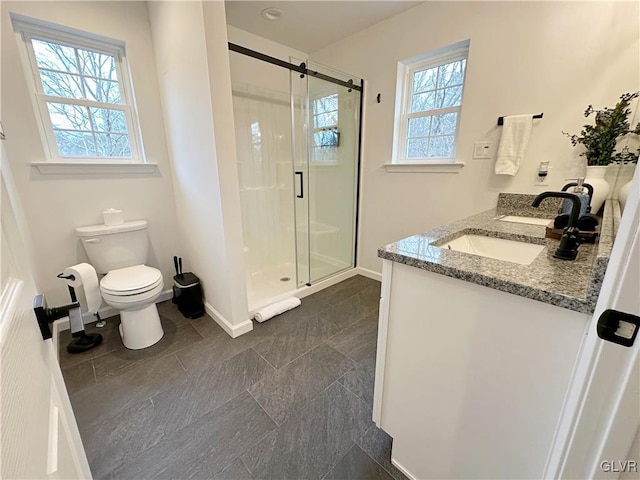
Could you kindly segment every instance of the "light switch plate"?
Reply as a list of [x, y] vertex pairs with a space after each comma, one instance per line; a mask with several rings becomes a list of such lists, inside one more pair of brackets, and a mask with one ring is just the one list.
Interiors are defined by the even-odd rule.
[[473, 159], [487, 159], [492, 157], [493, 153], [493, 142], [487, 141], [478, 141], [474, 143], [474, 152]]
[[534, 182], [534, 186], [545, 187], [549, 185], [548, 176], [544, 178], [542, 178], [538, 176], [536, 176], [536, 178]]
[[[537, 170], [537, 174], [535, 175], [534, 186], [545, 187], [549, 186], [549, 178], [552, 172], [552, 166], [547, 163], [545, 168], [542, 163], [541, 163]], [[540, 171], [546, 169], [547, 175], [541, 176], [538, 174]]]

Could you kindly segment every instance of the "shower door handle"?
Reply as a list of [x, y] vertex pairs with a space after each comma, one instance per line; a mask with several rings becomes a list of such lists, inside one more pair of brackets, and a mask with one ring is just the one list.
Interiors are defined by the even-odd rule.
[[300, 194], [296, 195], [297, 198], [304, 198], [304, 185], [303, 172], [301, 171], [297, 171], [296, 170], [295, 175], [299, 175], [300, 183], [299, 182], [300, 188]]

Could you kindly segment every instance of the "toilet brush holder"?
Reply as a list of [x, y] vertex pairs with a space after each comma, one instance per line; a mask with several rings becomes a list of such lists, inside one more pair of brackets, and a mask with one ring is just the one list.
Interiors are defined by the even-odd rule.
[[179, 311], [187, 318], [191, 319], [195, 319], [203, 316], [205, 311], [202, 299], [202, 288], [199, 278], [194, 274], [190, 272], [176, 274], [173, 278], [174, 282], [173, 289], [174, 296], [173, 301], [177, 306]]

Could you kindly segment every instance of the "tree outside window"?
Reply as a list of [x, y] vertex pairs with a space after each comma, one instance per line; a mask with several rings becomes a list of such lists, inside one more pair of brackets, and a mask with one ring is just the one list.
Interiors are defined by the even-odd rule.
[[[131, 150], [126, 116], [123, 107], [122, 95], [114, 55], [67, 46], [49, 41], [32, 39], [32, 45], [48, 112], [59, 155], [63, 157], [112, 157], [131, 158]], [[117, 105], [121, 108], [112, 108]]]

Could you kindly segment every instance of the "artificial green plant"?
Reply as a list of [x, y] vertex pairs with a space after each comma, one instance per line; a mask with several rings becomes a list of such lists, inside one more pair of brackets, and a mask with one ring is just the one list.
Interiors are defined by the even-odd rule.
[[[616, 158], [615, 151], [618, 140], [622, 137], [628, 135], [640, 135], [640, 123], [631, 131], [629, 117], [631, 113], [630, 105], [634, 99], [640, 96], [640, 92], [622, 94], [614, 108], [594, 109], [592, 105], [588, 106], [584, 113], [585, 118], [595, 113], [595, 125], [584, 125], [579, 135], [562, 132], [569, 137], [573, 146], [583, 144], [586, 150], [579, 155], [587, 157], [587, 166], [603, 166], [622, 158]], [[637, 155], [630, 153], [635, 156], [637, 162]], [[632, 158], [628, 157], [627, 162]]]

